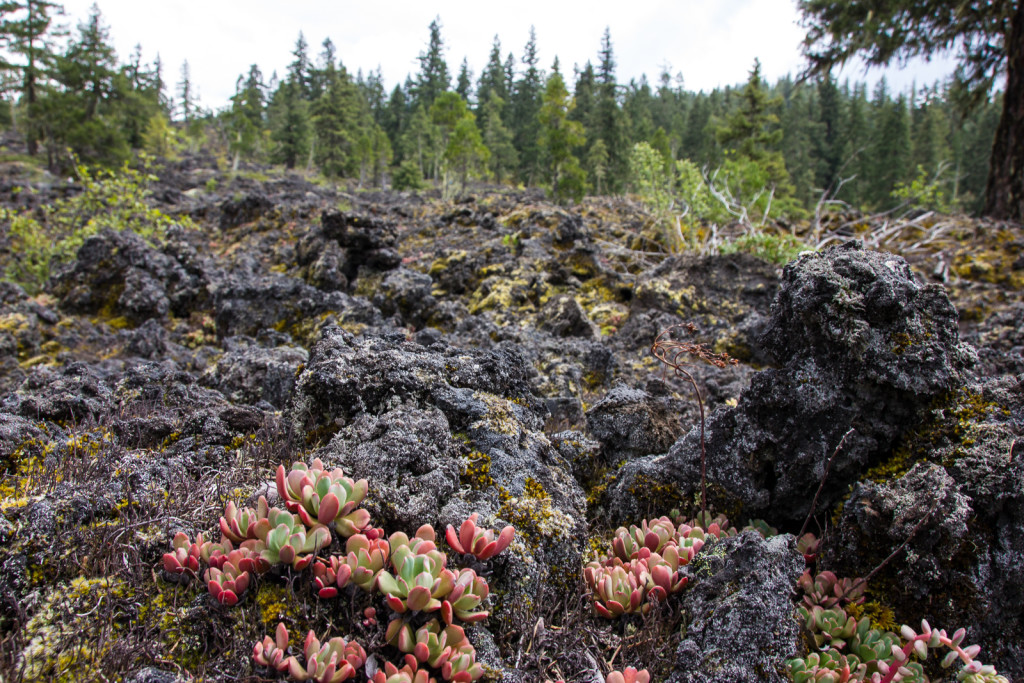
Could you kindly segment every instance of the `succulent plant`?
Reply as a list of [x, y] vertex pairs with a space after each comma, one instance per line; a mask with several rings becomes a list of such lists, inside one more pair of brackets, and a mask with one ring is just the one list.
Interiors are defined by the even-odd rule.
[[797, 658], [787, 661], [794, 683], [846, 683], [847, 681], [863, 679], [863, 667], [854, 656], [848, 656], [834, 650], [830, 650], [823, 652], [811, 653], [805, 658]]
[[828, 609], [837, 605], [856, 604], [863, 603], [865, 599], [864, 595], [867, 585], [865, 581], [854, 579], [839, 579], [832, 571], [823, 571], [812, 578], [810, 570], [806, 570], [798, 580], [798, 586], [804, 593], [802, 601], [808, 607], [818, 606]]
[[453, 653], [462, 648], [472, 648], [461, 627], [453, 625], [444, 626], [437, 619], [433, 619], [413, 633], [412, 626], [399, 617], [389, 624], [386, 635], [387, 641], [404, 653], [413, 655], [419, 663], [424, 664], [436, 669], [441, 667]]
[[251, 577], [250, 573], [240, 568], [238, 563], [227, 559], [220, 568], [211, 566], [204, 574], [204, 579], [211, 594], [221, 605], [232, 606], [236, 604], [249, 585]]
[[477, 574], [473, 569], [465, 568], [459, 571], [449, 595], [443, 600], [441, 608], [442, 617], [447, 624], [452, 625], [454, 616], [463, 621], [474, 623], [487, 619], [488, 611], [475, 611], [486, 599], [489, 593], [489, 587], [485, 579]]
[[375, 590], [377, 577], [386, 565], [390, 557], [390, 542], [382, 537], [370, 538], [363, 534], [354, 534], [346, 541], [347, 563], [351, 570], [351, 582], [367, 592]]
[[369, 679], [368, 683], [436, 683], [436, 679], [430, 676], [426, 669], [419, 669], [419, 663], [413, 655], [407, 653], [404, 658], [405, 664], [400, 669], [390, 662], [386, 662], [384, 670], [379, 670]]
[[[239, 544], [250, 539], [258, 539], [265, 536], [266, 532], [258, 527], [260, 522], [268, 519], [269, 507], [265, 497], [261, 495], [256, 508], [238, 508], [232, 500], [227, 503], [224, 514], [220, 519], [220, 529], [223, 535], [235, 543]], [[265, 526], [269, 528], [269, 522], [265, 522]]]
[[820, 546], [820, 541], [812, 532], [807, 532], [798, 538], [796, 542], [796, 548], [804, 557], [806, 566], [811, 566], [814, 562], [817, 556]]
[[649, 683], [650, 679], [650, 673], [645, 669], [638, 671], [632, 667], [628, 667], [622, 671], [614, 670], [610, 672], [606, 678], [606, 683]]
[[258, 548], [263, 559], [270, 564], [290, 564], [297, 571], [304, 570], [313, 560], [317, 551], [331, 543], [330, 533], [326, 526], [318, 525], [308, 529], [303, 523], [299, 515], [290, 513], [284, 510], [272, 509], [269, 515], [271, 527], [264, 540], [253, 543], [253, 549]]
[[233, 543], [226, 537], [222, 535], [220, 542], [206, 541], [199, 543], [199, 536], [197, 536], [197, 543], [199, 546], [199, 553], [203, 561], [212, 566], [219, 566], [223, 561], [222, 557], [226, 557], [234, 548]]
[[271, 639], [268, 635], [263, 640], [256, 643], [253, 649], [253, 659], [257, 664], [274, 669], [280, 672], [288, 671], [289, 665], [286, 653], [289, 641], [289, 634], [283, 622], [279, 622], [275, 632], [275, 638]]
[[386, 595], [386, 600], [390, 608], [400, 614], [410, 611], [436, 611], [442, 607], [441, 601], [450, 594], [455, 584], [456, 575], [445, 567], [445, 556], [435, 549], [430, 549], [422, 554], [415, 554], [408, 545], [400, 545], [395, 549], [393, 534], [391, 563], [396, 574], [381, 570], [377, 578], [377, 588]]
[[447, 661], [441, 665], [442, 679], [458, 683], [467, 683], [479, 679], [483, 674], [483, 668], [475, 659], [475, 650], [468, 643], [464, 646], [453, 650]]
[[646, 577], [638, 576], [637, 572], [628, 571], [623, 565], [613, 567], [597, 566], [588, 566], [585, 570], [585, 577], [593, 593], [593, 602], [596, 613], [606, 618], [614, 618], [626, 613], [649, 612], [651, 605], [644, 600], [646, 589]]
[[177, 532], [172, 541], [172, 551], [163, 555], [163, 567], [169, 574], [196, 577], [198, 573], [201, 556], [200, 549], [204, 541], [201, 533], [197, 535], [195, 543], [191, 542], [187, 534], [183, 532]]
[[457, 534], [452, 526], [448, 525], [446, 532], [446, 540], [449, 546], [460, 554], [472, 554], [477, 560], [485, 561], [495, 556], [508, 547], [515, 535], [515, 529], [511, 526], [505, 526], [497, 536], [495, 530], [482, 528], [475, 525], [479, 513], [474, 513], [463, 522]]
[[284, 465], [279, 466], [276, 477], [277, 489], [288, 510], [299, 515], [303, 523], [310, 527], [321, 525], [332, 527], [340, 534], [347, 537], [359, 532], [370, 525], [370, 516], [366, 510], [358, 507], [367, 493], [368, 485], [365, 479], [355, 481], [345, 476], [340, 467], [327, 472], [319, 459], [314, 459], [309, 466], [301, 462], [294, 462], [290, 471], [286, 471]]
[[944, 668], [950, 668], [958, 659], [963, 666], [957, 675], [957, 680], [975, 683], [1007, 683], [1007, 679], [999, 675], [991, 665], [985, 665], [975, 659], [980, 652], [980, 646], [972, 645], [965, 648], [960, 646], [967, 632], [962, 628], [956, 631], [952, 636], [948, 636], [945, 630], [932, 629], [926, 620], [922, 620], [920, 634], [906, 624], [901, 627], [900, 634], [906, 642], [902, 648], [893, 645], [892, 651], [893, 659], [891, 665], [883, 661], [877, 662], [879, 673], [872, 678], [880, 683], [886, 683], [918, 677], [924, 680], [922, 667], [918, 663], [909, 661], [910, 655], [915, 654], [922, 660], [926, 659], [930, 649], [944, 647], [950, 650], [939, 663]]
[[306, 663], [303, 667], [294, 656], [288, 658], [288, 671], [291, 678], [296, 681], [314, 681], [314, 683], [339, 683], [355, 676], [357, 670], [361, 668], [366, 660], [366, 652], [360, 644], [354, 641], [347, 641], [343, 638], [336, 637], [322, 643], [311, 629], [307, 635], [304, 643], [303, 652]]
[[612, 542], [612, 548], [615, 556], [626, 562], [637, 557], [641, 548], [646, 548], [653, 552], [660, 552], [669, 543], [676, 543], [677, 528], [668, 517], [663, 517], [650, 521], [644, 520], [639, 527], [632, 525], [627, 529], [621, 526], [616, 530]]
[[827, 646], [841, 650], [845, 647], [847, 641], [853, 637], [857, 628], [857, 621], [838, 606], [828, 609], [816, 605], [809, 609], [803, 606], [797, 610], [805, 620], [805, 627], [811, 632], [818, 647], [823, 648]]
[[336, 597], [341, 589], [347, 585], [352, 575], [352, 571], [345, 556], [332, 556], [318, 559], [311, 565], [314, 576], [314, 584], [319, 598], [327, 599]]
[[744, 531], [751, 529], [756, 531], [764, 538], [770, 538], [778, 535], [778, 529], [769, 525], [767, 521], [762, 519], [752, 519], [744, 529]]

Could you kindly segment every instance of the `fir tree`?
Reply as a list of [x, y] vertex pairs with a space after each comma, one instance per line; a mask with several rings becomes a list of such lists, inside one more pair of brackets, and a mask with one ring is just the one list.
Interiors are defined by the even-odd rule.
[[539, 62], [537, 50], [535, 29], [531, 27], [522, 62], [525, 67], [523, 74], [515, 83], [512, 99], [512, 115], [510, 119], [510, 126], [513, 131], [515, 145], [519, 155], [519, 178], [529, 185], [535, 182], [540, 160], [538, 140], [539, 132], [538, 114], [541, 104], [542, 78], [537, 66]]
[[0, 6], [0, 34], [4, 41], [4, 48], [21, 61], [11, 63], [4, 59], [4, 68], [12, 68], [20, 72], [22, 84], [21, 88], [26, 111], [25, 131], [27, 148], [30, 155], [36, 155], [41, 133], [39, 119], [40, 113], [36, 105], [39, 97], [40, 83], [52, 67], [57, 56], [52, 40], [57, 37], [51, 29], [52, 18], [64, 12], [60, 4], [43, 0], [5, 0]]
[[624, 118], [620, 108], [615, 71], [616, 64], [610, 34], [610, 29], [606, 28], [602, 38], [596, 77], [596, 96], [592, 119], [587, 127], [587, 135], [602, 139], [607, 147], [608, 155], [608, 177], [607, 190], [613, 193], [623, 191], [624, 181], [628, 176], [628, 162], [629, 148]]
[[436, 17], [429, 25], [430, 35], [427, 51], [419, 55], [420, 71], [417, 77], [414, 93], [414, 98], [418, 104], [422, 104], [429, 109], [439, 95], [447, 91], [450, 86], [450, 77], [448, 67], [444, 58], [444, 46], [441, 36], [441, 27], [440, 18]]
[[512, 132], [504, 125], [501, 112], [504, 108], [504, 104], [494, 89], [490, 89], [488, 99], [481, 111], [483, 142], [490, 152], [490, 157], [488, 168], [496, 183], [502, 183], [516, 170], [518, 163], [518, 154], [514, 146]]
[[586, 175], [573, 151], [585, 143], [583, 126], [578, 122], [569, 119], [569, 113], [574, 106], [558, 67], [557, 58], [546, 81], [542, 104], [538, 116], [540, 124], [540, 145], [544, 161], [546, 181], [550, 183], [552, 196], [559, 199], [570, 197], [579, 200], [585, 191]]

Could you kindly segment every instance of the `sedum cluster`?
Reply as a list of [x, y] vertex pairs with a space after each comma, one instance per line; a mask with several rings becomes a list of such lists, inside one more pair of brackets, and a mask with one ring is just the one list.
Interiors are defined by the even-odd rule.
[[[384, 638], [405, 657], [401, 667], [388, 663], [383, 670], [366, 671], [370, 683], [428, 683], [438, 680], [468, 683], [484, 675], [473, 647], [458, 622], [474, 623], [488, 618], [483, 605], [490, 591], [486, 580], [472, 568], [448, 568], [448, 556], [437, 547], [434, 529], [425, 524], [411, 537], [399, 531], [386, 538], [382, 529], [372, 527], [369, 513], [359, 506], [367, 494], [367, 481], [347, 478], [341, 469], [327, 470], [318, 458], [309, 464], [295, 462], [289, 471], [280, 465], [276, 477], [277, 490], [287, 509], [271, 508], [262, 496], [255, 508], [241, 508], [229, 501], [219, 523], [222, 538], [216, 543], [198, 534], [194, 542], [182, 531], [174, 536], [171, 552], [164, 555], [163, 566], [168, 574], [186, 579], [198, 577], [202, 563], [208, 566], [202, 577], [216, 601], [229, 607], [239, 601], [254, 577], [281, 565], [301, 572], [309, 567], [317, 595], [326, 600], [354, 590], [380, 594], [393, 614]], [[301, 657], [288, 653], [289, 633], [281, 622], [272, 638], [267, 636], [253, 646], [254, 662], [287, 675], [291, 680], [336, 683], [354, 678], [368, 659], [361, 644], [338, 637], [321, 642], [312, 630], [305, 638]], [[484, 562], [509, 547], [516, 533], [510, 525], [498, 532], [478, 526], [475, 513], [456, 530], [449, 524], [445, 539], [458, 556]], [[335, 534], [345, 538], [345, 553], [318, 557], [320, 551], [331, 546]], [[376, 625], [376, 609], [364, 610], [365, 626]]]
[[648, 613], [654, 601], [665, 600], [669, 595], [681, 592], [688, 580], [682, 573], [682, 568], [689, 563], [709, 539], [736, 533], [723, 518], [696, 520], [677, 524], [670, 518], [665, 516], [652, 520], [643, 520], [640, 526], [620, 527], [614, 533], [611, 550], [603, 560], [590, 562], [585, 568], [584, 575], [591, 593], [595, 612], [601, 616], [610, 619], [631, 613]]
[[[845, 683], [849, 681], [924, 683], [928, 681], [921, 664], [933, 649], [945, 648], [949, 650], [941, 661], [942, 668], [949, 668], [959, 660], [961, 667], [956, 680], [971, 683], [1007, 683], [1007, 678], [998, 675], [994, 668], [976, 660], [980, 646], [961, 647], [966, 632], [962, 628], [949, 637], [944, 630], [933, 630], [926, 621], [922, 621], [920, 634], [904, 624], [899, 634], [872, 628], [867, 617], [856, 619], [847, 612], [849, 606], [863, 603], [867, 583], [863, 580], [841, 579], [831, 572], [825, 571], [813, 576], [808, 569], [799, 579], [798, 586], [803, 593], [798, 612], [819, 651], [787, 662], [795, 683]], [[911, 661], [912, 656], [921, 661]]]

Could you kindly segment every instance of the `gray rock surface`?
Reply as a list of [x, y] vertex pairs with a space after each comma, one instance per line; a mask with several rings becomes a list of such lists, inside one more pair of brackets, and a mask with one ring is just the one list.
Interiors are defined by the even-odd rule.
[[789, 595], [804, 566], [803, 558], [795, 549], [792, 536], [784, 535], [765, 539], [756, 531], [747, 531], [738, 536], [706, 545], [687, 569], [692, 578], [684, 599], [687, 622], [684, 637], [677, 650], [675, 668], [668, 683], [714, 683], [725, 681], [736, 683], [784, 682], [790, 680], [783, 662], [797, 651], [800, 631], [798, 622], [793, 618], [793, 604]]

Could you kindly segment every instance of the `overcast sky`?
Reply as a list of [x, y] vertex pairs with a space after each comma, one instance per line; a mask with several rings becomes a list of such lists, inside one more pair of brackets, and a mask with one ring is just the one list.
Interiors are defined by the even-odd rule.
[[[439, 15], [453, 83], [463, 57], [467, 58], [476, 80], [489, 55], [494, 35], [500, 36], [503, 58], [511, 51], [521, 58], [531, 25], [535, 26], [541, 67], [548, 69], [557, 54], [571, 84], [572, 65], [595, 61], [606, 25], [610, 30], [620, 84], [645, 73], [653, 84], [664, 66], [683, 75], [685, 89], [697, 91], [744, 82], [756, 56], [761, 60], [764, 77], [771, 82], [788, 73], [796, 75], [802, 67], [799, 46], [803, 37], [795, 0], [593, 0], [586, 3], [526, 0], [496, 3], [461, 0], [431, 3], [420, 0], [363, 1], [331, 0], [294, 0], [288, 3], [268, 0], [101, 0], [97, 1], [121, 60], [126, 60], [135, 44], [142, 44], [144, 61], [150, 61], [159, 53], [165, 66], [165, 80], [172, 84], [180, 80], [180, 66], [187, 58], [202, 106], [215, 109], [224, 106], [233, 93], [236, 78], [256, 62], [267, 79], [274, 70], [283, 77], [299, 32], [303, 32], [315, 59], [323, 40], [330, 36], [344, 65], [352, 72], [381, 68], [388, 91], [418, 69], [417, 56], [427, 48], [429, 23]], [[903, 70], [890, 69], [886, 74], [895, 89], [904, 89], [913, 81], [929, 84], [949, 72], [948, 59], [928, 64], [916, 63]], [[87, 16], [93, 0], [65, 0], [66, 22], [72, 29]], [[841, 76], [874, 82], [882, 72], [850, 67]]]

